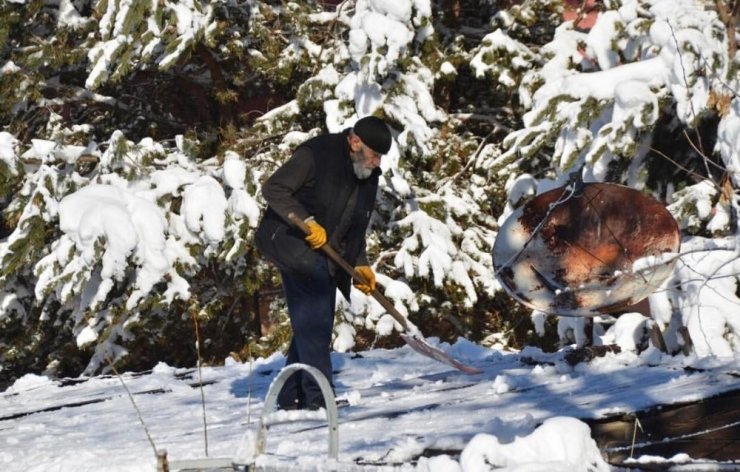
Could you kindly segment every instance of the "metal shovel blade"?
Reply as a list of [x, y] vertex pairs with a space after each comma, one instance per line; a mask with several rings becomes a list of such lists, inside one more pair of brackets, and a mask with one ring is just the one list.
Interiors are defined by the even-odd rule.
[[417, 335], [405, 334], [401, 334], [402, 339], [415, 351], [423, 355], [453, 367], [465, 373], [466, 374], [473, 375], [481, 373], [482, 371], [474, 367], [466, 365], [455, 359], [444, 351], [428, 343], [425, 339], [420, 337]]

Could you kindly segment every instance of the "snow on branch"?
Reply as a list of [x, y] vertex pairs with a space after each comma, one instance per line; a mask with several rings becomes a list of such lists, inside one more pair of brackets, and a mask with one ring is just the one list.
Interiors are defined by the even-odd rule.
[[[418, 277], [431, 281], [435, 287], [448, 290], [459, 289], [462, 303], [468, 307], [472, 307], [478, 299], [476, 284], [485, 288], [484, 292], [491, 294], [496, 290], [495, 284], [490, 276], [492, 270], [489, 249], [492, 239], [491, 234], [473, 226], [465, 230], [456, 223], [452, 215], [441, 218], [434, 217], [421, 208], [410, 212], [403, 218], [391, 224], [391, 231], [403, 233], [400, 246], [394, 257], [394, 264], [408, 280]], [[452, 214], [458, 211], [467, 212], [476, 207], [471, 202], [443, 191], [443, 195], [427, 197], [416, 201], [421, 207], [442, 209], [446, 204]]]
[[[642, 7], [636, 0], [623, 2], [621, 8], [602, 13], [589, 33], [575, 32], [568, 21], [557, 29], [553, 41], [542, 48], [544, 65], [524, 75], [520, 91], [529, 110], [524, 116], [524, 127], [510, 134], [506, 141], [508, 150], [486, 165], [496, 170], [514, 161], [529, 158], [550, 145], [554, 150], [553, 160], [558, 170], [564, 173], [585, 162], [594, 180], [603, 180], [612, 161], [637, 156], [641, 142], [654, 125], [662, 109], [671, 102], [675, 104], [677, 117], [691, 127], [707, 109], [710, 91], [720, 89], [730, 62], [726, 52], [723, 26], [715, 14], [690, 1], [653, 0]], [[547, 137], [532, 141], [532, 135], [548, 128]]]
[[19, 141], [11, 134], [6, 132], [0, 132], [0, 161], [11, 175], [16, 175], [19, 173], [18, 166], [19, 165], [18, 152]]
[[207, 40], [218, 27], [214, 21], [214, 6], [210, 4], [204, 5], [198, 0], [190, 0], [175, 2], [163, 2], [148, 0], [133, 0], [111, 1], [103, 0], [98, 3], [98, 7], [105, 7], [97, 31], [99, 41], [92, 46], [88, 54], [91, 70], [84, 84], [87, 88], [93, 90], [100, 87], [108, 81], [120, 79], [132, 68], [151, 61], [162, 70], [169, 69], [194, 47], [197, 42]]
[[680, 330], [685, 327], [697, 356], [733, 357], [740, 349], [740, 298], [737, 291], [740, 281], [740, 240], [736, 237], [717, 239], [694, 237], [684, 241], [678, 264], [673, 276], [665, 283], [663, 288], [650, 296], [650, 304], [653, 311], [653, 317], [665, 327], [665, 339], [670, 350], [674, 351], [685, 345], [686, 339], [679, 335]]
[[[88, 367], [92, 373], [98, 368], [102, 353], [123, 352], [116, 344], [130, 337], [129, 326], [144, 322], [143, 316], [153, 316], [157, 306], [168, 307], [176, 301], [187, 303], [191, 299], [193, 278], [209, 260], [230, 260], [232, 275], [238, 275], [239, 260], [249, 248], [250, 233], [257, 225], [261, 207], [254, 194], [256, 188], [254, 170], [236, 152], [228, 151], [223, 159], [192, 160], [187, 153], [188, 141], [178, 136], [174, 149], [146, 138], [137, 143], [129, 142], [120, 131], [115, 131], [101, 151], [94, 146], [63, 145], [52, 141], [36, 140], [19, 158], [14, 140], [2, 134], [3, 163], [16, 159], [37, 171], [24, 173], [21, 190], [6, 211], [18, 221], [9, 237], [0, 242], [0, 259], [4, 268], [0, 280], [0, 318], [27, 317], [34, 305], [40, 307], [42, 319], [55, 318], [65, 320], [79, 347], [94, 346], [96, 353]], [[87, 157], [95, 157], [96, 168], [84, 176], [77, 172], [79, 161]], [[23, 277], [33, 288], [31, 294], [25, 292], [17, 277]], [[7, 295], [12, 287], [16, 296]]]

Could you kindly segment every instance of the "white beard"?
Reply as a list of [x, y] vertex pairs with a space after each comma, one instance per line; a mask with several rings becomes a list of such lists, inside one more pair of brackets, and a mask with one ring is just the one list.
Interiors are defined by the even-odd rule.
[[361, 163], [353, 163], [353, 169], [355, 174], [357, 178], [362, 180], [366, 179], [370, 177], [374, 169], [367, 168]]
[[353, 168], [354, 173], [358, 179], [362, 180], [366, 179], [370, 177], [374, 169], [369, 168], [365, 167], [364, 163], [365, 159], [363, 153], [351, 153], [351, 157]]

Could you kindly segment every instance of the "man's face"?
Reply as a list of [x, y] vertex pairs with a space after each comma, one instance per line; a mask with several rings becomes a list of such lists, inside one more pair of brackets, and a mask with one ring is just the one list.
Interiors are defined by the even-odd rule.
[[360, 179], [365, 179], [371, 176], [374, 169], [380, 166], [381, 155], [374, 151], [363, 143], [360, 138], [354, 135], [350, 139], [350, 155], [353, 165], [353, 169], [356, 176]]

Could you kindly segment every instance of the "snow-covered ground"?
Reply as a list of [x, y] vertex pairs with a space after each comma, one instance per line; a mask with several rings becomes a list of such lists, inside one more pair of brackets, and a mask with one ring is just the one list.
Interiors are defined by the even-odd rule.
[[[492, 470], [493, 463], [511, 470], [609, 470], [585, 423], [578, 421], [637, 411], [657, 405], [688, 402], [739, 388], [740, 362], [735, 358], [660, 357], [655, 352], [638, 356], [627, 351], [571, 366], [563, 360], [563, 353], [546, 354], [533, 348], [514, 353], [487, 349], [462, 340], [452, 346], [440, 346], [483, 372], [471, 377], [419, 355], [407, 347], [391, 350], [374, 350], [356, 354], [333, 354], [337, 395], [348, 400], [350, 405], [339, 409], [339, 464], [367, 465], [370, 470], [413, 470], [443, 472]], [[0, 395], [0, 470], [7, 472], [45, 471], [133, 471], [156, 470], [155, 449], [167, 451], [170, 462], [207, 457], [198, 370], [159, 365], [151, 373], [58, 381], [27, 374]], [[268, 388], [285, 361], [281, 354], [247, 364], [227, 361], [225, 366], [202, 368], [206, 411], [208, 458], [235, 458], [245, 436], [255, 437]], [[332, 464], [327, 460], [328, 436], [322, 412], [275, 412], [267, 437], [267, 454], [259, 459], [263, 465], [286, 465], [324, 470]], [[123, 384], [130, 390], [151, 438], [151, 443]], [[422, 457], [423, 451], [436, 451], [432, 458]]]

